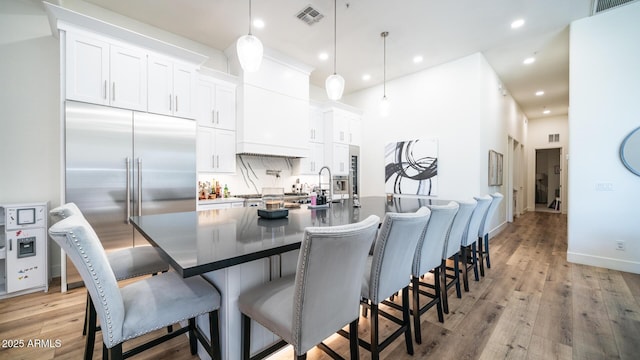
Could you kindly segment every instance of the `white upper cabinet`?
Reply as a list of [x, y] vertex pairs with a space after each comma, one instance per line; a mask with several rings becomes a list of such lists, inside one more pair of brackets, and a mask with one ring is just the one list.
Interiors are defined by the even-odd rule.
[[143, 111], [147, 110], [147, 58], [145, 52], [135, 48], [113, 44], [98, 36], [93, 36], [80, 33], [68, 33], [66, 47], [66, 98], [79, 101]]
[[210, 127], [198, 126], [197, 137], [197, 160], [199, 172], [232, 173], [236, 172], [235, 151], [236, 139], [234, 131], [215, 129]]
[[145, 52], [137, 49], [132, 49], [111, 45], [110, 52], [110, 75], [111, 79], [110, 100], [112, 106], [138, 110], [146, 110], [147, 106], [147, 57]]
[[159, 114], [189, 118], [195, 118], [194, 104], [195, 82], [195, 67], [191, 65], [178, 62], [172, 59], [156, 55], [149, 55], [148, 66], [148, 111]]
[[333, 175], [349, 175], [350, 166], [349, 149], [349, 145], [361, 145], [361, 115], [355, 110], [351, 111], [343, 108], [331, 107], [324, 110], [324, 114], [323, 118], [325, 129], [324, 135], [325, 145], [325, 162], [331, 165], [331, 170]]
[[219, 129], [236, 130], [236, 85], [223, 82], [219, 82], [203, 75], [198, 81], [196, 93], [196, 116], [199, 126], [213, 127]]
[[317, 175], [321, 167], [325, 165], [324, 162], [324, 143], [318, 143], [310, 142], [309, 145], [310, 153], [309, 157], [297, 159], [297, 162], [294, 163], [294, 173], [301, 175]]
[[310, 106], [309, 115], [309, 122], [310, 126], [309, 133], [309, 141], [313, 143], [320, 143], [324, 142], [324, 126], [322, 109], [316, 106]]
[[361, 145], [361, 135], [362, 131], [361, 120], [361, 115], [355, 111], [350, 111], [339, 108], [332, 107], [324, 111], [325, 139], [331, 142], [352, 145]]

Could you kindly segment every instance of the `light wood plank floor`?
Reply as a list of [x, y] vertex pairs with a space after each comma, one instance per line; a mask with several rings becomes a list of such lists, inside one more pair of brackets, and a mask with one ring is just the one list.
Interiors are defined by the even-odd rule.
[[[520, 217], [491, 241], [492, 267], [480, 281], [470, 283], [470, 291], [458, 299], [450, 292], [450, 312], [443, 323], [438, 323], [434, 307], [423, 316], [422, 326], [423, 340], [421, 345], [415, 344], [415, 356], [406, 355], [402, 336], [382, 353], [384, 359], [412, 359], [421, 358], [444, 359], [637, 359], [640, 352], [640, 275], [568, 263], [566, 259], [566, 215], [531, 211]], [[59, 292], [59, 283], [54, 283], [49, 293], [37, 293], [0, 301], [0, 359], [81, 359], [84, 345], [81, 333], [85, 296], [85, 289], [76, 289], [63, 294]], [[186, 339], [178, 338], [137, 356], [136, 359], [196, 359], [190, 355]], [[334, 336], [327, 340], [328, 344], [344, 356], [348, 356], [348, 342], [340, 336]], [[276, 359], [292, 359], [292, 351], [286, 348], [272, 357]], [[6, 340], [24, 340], [24, 347], [7, 349]], [[361, 318], [361, 337], [368, 337], [368, 318]], [[321, 351], [314, 349], [309, 354], [309, 359], [329, 359]], [[93, 358], [100, 359], [101, 337], [99, 333]], [[394, 327], [383, 321], [383, 336]], [[50, 340], [49, 346], [36, 346], [36, 340]], [[371, 358], [366, 351], [361, 350], [361, 359]]]

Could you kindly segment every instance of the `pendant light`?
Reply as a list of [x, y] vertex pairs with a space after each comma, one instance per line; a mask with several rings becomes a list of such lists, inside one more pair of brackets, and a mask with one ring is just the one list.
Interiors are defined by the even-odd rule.
[[337, 44], [337, 7], [336, 0], [334, 0], [334, 73], [327, 78], [325, 84], [327, 95], [330, 100], [339, 100], [342, 96], [344, 89], [345, 82], [344, 78], [336, 73], [337, 51], [336, 52]]
[[248, 35], [241, 36], [237, 41], [237, 53], [240, 64], [242, 68], [245, 72], [254, 72], [259, 70], [263, 54], [263, 45], [259, 39], [251, 34], [251, 0], [249, 0], [249, 31]]
[[386, 39], [389, 33], [386, 31], [381, 33], [381, 37], [382, 37], [384, 42], [383, 51], [383, 97], [379, 104], [379, 112], [382, 117], [387, 117], [389, 114], [390, 106], [390, 102], [386, 96]]

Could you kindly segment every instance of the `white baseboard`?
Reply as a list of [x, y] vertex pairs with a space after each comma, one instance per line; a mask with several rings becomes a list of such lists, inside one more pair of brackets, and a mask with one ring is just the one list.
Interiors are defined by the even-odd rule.
[[567, 260], [568, 262], [604, 268], [632, 273], [640, 274], [640, 262], [637, 262], [605, 257], [579, 253], [567, 252]]

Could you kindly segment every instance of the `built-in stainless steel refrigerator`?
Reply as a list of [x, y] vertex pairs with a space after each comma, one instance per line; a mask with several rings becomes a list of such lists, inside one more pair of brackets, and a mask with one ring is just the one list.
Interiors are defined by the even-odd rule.
[[[173, 212], [192, 211], [196, 210], [196, 124], [194, 120], [158, 115], [83, 103], [67, 101], [65, 107], [65, 202], [74, 202], [81, 210], [98, 235], [106, 251], [127, 247], [148, 245], [145, 239], [135, 231], [128, 220], [130, 215], [144, 215]], [[67, 260], [67, 284], [69, 288], [81, 285], [81, 279], [71, 262]]]

